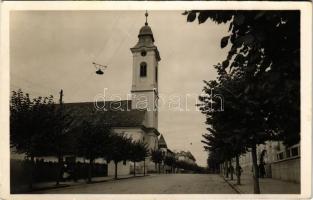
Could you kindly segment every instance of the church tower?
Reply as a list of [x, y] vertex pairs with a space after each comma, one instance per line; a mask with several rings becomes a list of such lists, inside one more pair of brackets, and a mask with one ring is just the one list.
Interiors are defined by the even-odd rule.
[[146, 127], [158, 129], [158, 105], [157, 107], [158, 99], [158, 62], [161, 60], [159, 52], [157, 48], [154, 43], [154, 39], [152, 31], [147, 21], [148, 13], [145, 13], [146, 19], [145, 25], [140, 29], [138, 37], [138, 41], [136, 45], [131, 49], [133, 56], [133, 73], [131, 93], [132, 93], [132, 109], [147, 109]]

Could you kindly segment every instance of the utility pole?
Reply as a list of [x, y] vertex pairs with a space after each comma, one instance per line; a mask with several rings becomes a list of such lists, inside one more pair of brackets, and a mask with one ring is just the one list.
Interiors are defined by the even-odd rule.
[[63, 95], [63, 89], [61, 89], [60, 93], [60, 97], [59, 102], [61, 106], [63, 102], [62, 103]]
[[[62, 155], [58, 153], [58, 161], [59, 167], [58, 165], [59, 169], [58, 168], [59, 172], [57, 180], [56, 185], [59, 185], [60, 180], [62, 177], [63, 160], [63, 156]], [[63, 97], [63, 90], [61, 89], [60, 93], [59, 91], [60, 96], [59, 98], [60, 108], [58, 109], [61, 114], [62, 114], [62, 109], [63, 111], [62, 107], [63, 103], [62, 101]], [[61, 130], [57, 130], [60, 131], [61, 134], [62, 130]]]

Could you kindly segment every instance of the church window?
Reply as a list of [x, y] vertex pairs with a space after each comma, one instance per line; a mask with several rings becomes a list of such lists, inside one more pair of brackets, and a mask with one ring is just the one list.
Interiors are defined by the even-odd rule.
[[157, 83], [158, 79], [158, 70], [156, 66], [155, 71], [155, 80]]
[[140, 77], [146, 77], [147, 75], [147, 64], [144, 62], [143, 61], [140, 65]]

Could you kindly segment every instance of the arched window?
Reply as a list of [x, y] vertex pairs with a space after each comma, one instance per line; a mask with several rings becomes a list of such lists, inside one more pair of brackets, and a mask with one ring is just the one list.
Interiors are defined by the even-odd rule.
[[147, 64], [144, 62], [143, 61], [140, 65], [140, 77], [146, 77], [147, 75]]

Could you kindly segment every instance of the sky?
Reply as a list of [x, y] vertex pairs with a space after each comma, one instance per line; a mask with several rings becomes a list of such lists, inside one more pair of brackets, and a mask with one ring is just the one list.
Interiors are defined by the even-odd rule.
[[[132, 55], [130, 50], [138, 41], [138, 34], [145, 21], [144, 11], [12, 11], [10, 18], [10, 64], [11, 90], [21, 89], [34, 97], [53, 95], [58, 102], [59, 90], [64, 89], [64, 103], [93, 101], [96, 96], [104, 93], [104, 88], [108, 88], [105, 96], [118, 95], [126, 100], [126, 95], [130, 93], [132, 81]], [[204, 150], [201, 142], [202, 134], [206, 133], [205, 116], [196, 110], [196, 98], [201, 92], [204, 85], [203, 80], [216, 80], [216, 71], [213, 66], [226, 58], [228, 48], [220, 49], [220, 39], [227, 34], [228, 28], [227, 24], [218, 25], [209, 20], [200, 26], [197, 22], [187, 23], [186, 16], [181, 15], [182, 11], [149, 11], [148, 23], [154, 34], [155, 44], [159, 50], [161, 58], [159, 65], [159, 94], [165, 99], [165, 103], [160, 107], [159, 116], [159, 132], [163, 134], [168, 146], [172, 150], [189, 150], [195, 157], [199, 165], [206, 166], [207, 154]], [[109, 66], [102, 76], [96, 75], [92, 62]], [[181, 110], [168, 108], [169, 104], [174, 102], [181, 105]], [[181, 101], [177, 100], [176, 96], [180, 96]]]

